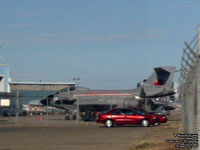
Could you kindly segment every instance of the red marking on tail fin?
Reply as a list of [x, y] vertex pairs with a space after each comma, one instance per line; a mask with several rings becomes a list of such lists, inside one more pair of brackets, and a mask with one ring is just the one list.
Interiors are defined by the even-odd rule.
[[164, 85], [163, 82], [163, 80], [154, 80], [154, 85], [156, 86], [160, 86]]

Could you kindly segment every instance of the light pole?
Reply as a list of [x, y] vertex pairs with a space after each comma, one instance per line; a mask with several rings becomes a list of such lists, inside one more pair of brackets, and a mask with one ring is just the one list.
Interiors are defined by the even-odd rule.
[[73, 79], [76, 83], [77, 87], [76, 94], [76, 101], [77, 105], [76, 103], [77, 106], [76, 111], [77, 115], [76, 119], [78, 124], [79, 122], [79, 99], [77, 91], [78, 90], [80, 78], [79, 77], [77, 78], [73, 78]]
[[19, 108], [20, 110], [19, 106], [20, 108], [19, 103], [19, 91], [17, 91], [16, 96], [16, 100], [15, 113], [16, 114], [15, 117], [16, 124], [20, 123], [19, 122]]

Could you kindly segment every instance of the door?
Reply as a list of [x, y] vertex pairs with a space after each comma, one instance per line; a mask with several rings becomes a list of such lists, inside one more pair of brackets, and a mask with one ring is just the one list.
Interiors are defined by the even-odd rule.
[[137, 121], [137, 117], [135, 116], [137, 116], [135, 112], [129, 109], [124, 109], [123, 112], [125, 115], [125, 119], [127, 124], [135, 124]]
[[117, 109], [113, 111], [112, 114], [112, 121], [113, 119], [114, 123], [119, 124], [125, 124], [126, 123], [126, 119], [125, 115], [122, 111], [122, 109]]

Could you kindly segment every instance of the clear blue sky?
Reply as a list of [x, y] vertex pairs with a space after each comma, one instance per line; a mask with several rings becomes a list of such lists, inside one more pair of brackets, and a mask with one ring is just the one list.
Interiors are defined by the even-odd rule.
[[138, 82], [149, 76], [155, 67], [164, 65], [180, 67], [180, 63], [184, 41], [190, 41], [197, 32], [200, 15], [200, 0], [99, 0], [19, 0], [0, 0], [0, 55], [2, 56], [0, 63], [4, 63], [10, 65], [10, 75], [13, 81], [19, 80], [24, 81], [49, 81], [53, 80], [61, 82], [73, 81], [73, 77], [81, 77], [81, 85], [93, 88], [120, 89], [125, 89], [134, 88]]

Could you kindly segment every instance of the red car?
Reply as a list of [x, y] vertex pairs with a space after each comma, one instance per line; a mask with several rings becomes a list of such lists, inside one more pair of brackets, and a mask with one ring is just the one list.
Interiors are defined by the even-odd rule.
[[151, 124], [153, 124], [157, 123], [157, 118], [150, 115], [140, 114], [133, 110], [134, 109], [122, 108], [115, 108], [117, 109], [113, 109], [108, 112], [107, 113], [98, 115], [98, 118], [97, 123], [101, 123], [105, 125], [107, 127], [111, 127], [115, 125], [132, 124], [139, 124], [143, 126], [143, 127], [147, 127]]
[[161, 123], [166, 123], [168, 119], [167, 118], [165, 115], [160, 115], [151, 113], [140, 108], [129, 108], [135, 111], [136, 113], [145, 115], [149, 115], [156, 118], [157, 119], [157, 123], [153, 124], [155, 125], [159, 125]]

